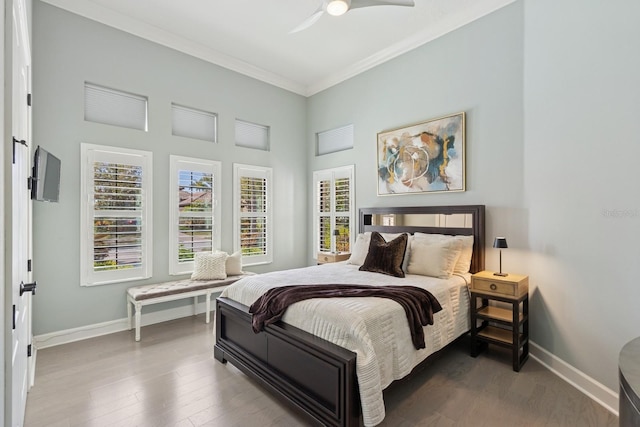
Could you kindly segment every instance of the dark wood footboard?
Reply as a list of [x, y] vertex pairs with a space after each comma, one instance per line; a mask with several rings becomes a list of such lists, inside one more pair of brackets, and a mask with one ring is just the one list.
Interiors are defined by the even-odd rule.
[[322, 425], [337, 426], [360, 426], [360, 409], [359, 394], [356, 375], [356, 354], [350, 351], [294, 327], [280, 322], [267, 326], [263, 332], [254, 335], [251, 326], [251, 317], [246, 306], [229, 299], [220, 297], [216, 301], [216, 342], [213, 356], [222, 363], [228, 361], [242, 371]]

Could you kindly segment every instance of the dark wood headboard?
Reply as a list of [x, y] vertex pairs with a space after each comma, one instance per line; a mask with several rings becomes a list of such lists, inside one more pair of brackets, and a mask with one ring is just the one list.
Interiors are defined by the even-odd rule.
[[[410, 233], [419, 232], [433, 234], [464, 235], [474, 235], [474, 246], [470, 272], [474, 273], [484, 270], [485, 264], [485, 205], [460, 205], [458, 206], [428, 206], [363, 208], [359, 210], [359, 232], [375, 231], [389, 233], [395, 233], [406, 232]], [[446, 217], [451, 215], [465, 215], [466, 223], [464, 227], [431, 224], [432, 220], [439, 220], [443, 218], [446, 224]], [[412, 218], [418, 218], [422, 215], [431, 215], [427, 221], [425, 216], [426, 225], [422, 225], [411, 222], [411, 224], [396, 224], [396, 219], [408, 214], [417, 215]], [[388, 218], [389, 225], [383, 225], [375, 220], [381, 216]]]

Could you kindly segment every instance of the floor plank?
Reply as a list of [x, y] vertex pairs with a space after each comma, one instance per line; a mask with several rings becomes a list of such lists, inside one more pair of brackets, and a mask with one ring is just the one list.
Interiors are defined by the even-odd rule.
[[[143, 327], [141, 342], [134, 342], [132, 330], [40, 350], [37, 354], [36, 383], [28, 394], [25, 427], [100, 427], [121, 427], [292, 426], [310, 425], [306, 418], [275, 398], [230, 364], [222, 364], [213, 359], [213, 324], [204, 324], [204, 314]], [[509, 352], [494, 346], [476, 358], [469, 357], [467, 341], [462, 340], [442, 352], [437, 359], [408, 379], [394, 383], [385, 393], [386, 417], [380, 427], [441, 426], [618, 426], [618, 418], [531, 359], [518, 374], [511, 369]]]

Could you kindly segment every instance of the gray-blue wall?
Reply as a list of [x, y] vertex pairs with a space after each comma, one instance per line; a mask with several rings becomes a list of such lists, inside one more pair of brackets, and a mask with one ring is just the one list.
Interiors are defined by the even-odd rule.
[[526, 253], [527, 272], [534, 287], [531, 298], [532, 339], [543, 348], [613, 390], [617, 390], [617, 364], [619, 351], [626, 342], [640, 335], [640, 287], [636, 278], [640, 249], [640, 175], [638, 171], [640, 118], [640, 2], [633, 0], [596, 1], [564, 0], [526, 0], [525, 5], [524, 141], [525, 153], [524, 177], [525, 211], [527, 215], [529, 247]]
[[[222, 161], [222, 225], [221, 250], [232, 251], [232, 164], [239, 163], [273, 167], [274, 213], [274, 263], [249, 269], [253, 271], [298, 267], [306, 264], [306, 202], [308, 175], [305, 144], [306, 98], [78, 16], [38, 1], [34, 4], [33, 81], [33, 140], [60, 158], [62, 167], [60, 204], [34, 203], [34, 275], [39, 284], [37, 297], [34, 301], [33, 327], [35, 335], [125, 318], [125, 289], [136, 284], [171, 280], [168, 272], [169, 154]], [[153, 197], [153, 278], [146, 281], [87, 287], [79, 287], [80, 146], [82, 142], [153, 151], [154, 184]], [[84, 121], [84, 81], [148, 96], [149, 102], [149, 132], [144, 132]], [[171, 102], [219, 113], [219, 142], [215, 144], [171, 135]], [[234, 147], [234, 122], [236, 118], [271, 126], [271, 152]], [[144, 310], [151, 313], [156, 307], [151, 307]]]

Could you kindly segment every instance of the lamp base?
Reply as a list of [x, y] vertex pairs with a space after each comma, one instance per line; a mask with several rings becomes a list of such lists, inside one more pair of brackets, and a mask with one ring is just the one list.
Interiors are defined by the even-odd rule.
[[508, 273], [503, 273], [499, 272], [497, 273], [493, 273], [493, 275], [498, 276], [504, 277], [508, 276]]

